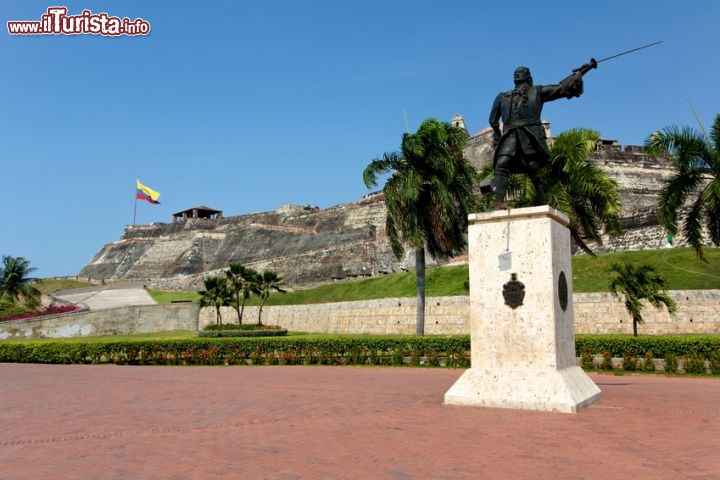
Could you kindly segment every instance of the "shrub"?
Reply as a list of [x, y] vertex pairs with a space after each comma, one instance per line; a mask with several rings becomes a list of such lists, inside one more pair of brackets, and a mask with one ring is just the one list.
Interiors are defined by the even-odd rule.
[[635, 371], [637, 368], [638, 364], [638, 360], [631, 354], [625, 354], [627, 355], [623, 356], [622, 365], [623, 370], [630, 371]]
[[685, 369], [686, 373], [695, 374], [705, 374], [707, 373], [705, 361], [705, 357], [700, 356], [696, 355], [693, 355], [685, 358]]
[[600, 368], [604, 370], [613, 370], [614, 366], [612, 361], [612, 357], [611, 353], [607, 351], [603, 353], [603, 359]]
[[678, 360], [676, 354], [668, 354], [664, 356], [665, 366], [664, 371], [668, 373], [678, 373]]
[[710, 367], [711, 373], [716, 375], [720, 373], [720, 349], [712, 352], [709, 356]]
[[282, 328], [278, 325], [268, 325], [246, 324], [209, 324], [202, 330], [207, 331], [237, 330], [253, 331], [256, 330], [279, 330]]
[[581, 363], [583, 368], [588, 369], [594, 369], [595, 367], [594, 360], [594, 356], [592, 352], [588, 350], [584, 350], [581, 355]]
[[643, 358], [641, 367], [644, 372], [654, 372], [656, 369], [653, 353], [651, 352], [647, 352], [644, 358]]
[[250, 329], [212, 329], [210, 330], [203, 330], [198, 332], [199, 337], [217, 338], [224, 337], [271, 337], [284, 336], [288, 333], [286, 329], [262, 329], [258, 330]]

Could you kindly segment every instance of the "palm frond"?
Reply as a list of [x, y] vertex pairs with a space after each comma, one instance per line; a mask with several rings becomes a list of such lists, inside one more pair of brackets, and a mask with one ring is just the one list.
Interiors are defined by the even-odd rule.
[[699, 187], [703, 183], [703, 178], [701, 173], [695, 170], [682, 172], [676, 171], [665, 183], [661, 190], [658, 205], [658, 219], [662, 226], [675, 235], [678, 229], [677, 222], [678, 211], [683, 207], [687, 200]]
[[377, 185], [377, 176], [388, 173], [393, 170], [399, 170], [402, 166], [403, 160], [401, 156], [396, 153], [385, 153], [381, 158], [375, 159], [366, 167], [363, 173], [363, 181], [366, 187], [371, 188]]
[[702, 231], [704, 210], [702, 201], [700, 197], [698, 197], [689, 210], [685, 217], [682, 232], [688, 242], [695, 250], [698, 257], [702, 260], [707, 262], [703, 250], [703, 241]]
[[[710, 136], [715, 153], [720, 155], [720, 114], [715, 117], [712, 127], [710, 131]], [[717, 160], [718, 156], [716, 155], [715, 157]]]
[[706, 223], [711, 240], [716, 245], [720, 245], [720, 178], [717, 178], [708, 183], [705, 189], [701, 194], [706, 212]]
[[620, 233], [620, 220], [619, 216], [620, 200], [617, 183], [608, 177], [600, 167], [588, 160], [588, 156], [595, 148], [600, 136], [598, 132], [588, 129], [573, 129], [557, 135], [550, 148], [551, 157], [549, 165], [543, 170], [543, 176], [548, 204], [554, 208], [566, 214], [570, 219], [570, 227], [572, 236], [578, 246], [588, 253], [592, 253], [585, 243], [584, 238], [601, 242], [600, 230], [615, 234]]
[[687, 127], [680, 128], [675, 126], [671, 126], [652, 134], [646, 139], [645, 146], [647, 153], [655, 155], [661, 154], [667, 155], [671, 158], [676, 168], [682, 172], [697, 169], [704, 170], [709, 168], [708, 159], [713, 156], [705, 137], [702, 133]]

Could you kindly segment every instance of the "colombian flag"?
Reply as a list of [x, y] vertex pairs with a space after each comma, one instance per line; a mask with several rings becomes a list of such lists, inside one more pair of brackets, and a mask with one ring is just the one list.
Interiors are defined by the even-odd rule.
[[155, 204], [159, 204], [160, 202], [156, 200], [160, 197], [160, 193], [144, 185], [136, 178], [136, 199], [146, 200], [150, 203]]

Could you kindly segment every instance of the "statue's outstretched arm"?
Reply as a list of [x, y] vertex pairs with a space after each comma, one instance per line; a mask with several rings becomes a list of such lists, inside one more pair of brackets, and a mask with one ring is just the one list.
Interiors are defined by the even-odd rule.
[[560, 84], [564, 92], [564, 96], [569, 99], [574, 97], [578, 97], [583, 94], [584, 89], [584, 85], [582, 75], [579, 71], [573, 73], [561, 81]]

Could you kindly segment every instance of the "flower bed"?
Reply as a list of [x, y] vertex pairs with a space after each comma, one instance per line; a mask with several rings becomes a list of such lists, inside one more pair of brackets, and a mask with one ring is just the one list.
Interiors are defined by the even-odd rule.
[[198, 332], [199, 337], [215, 338], [226, 337], [266, 337], [283, 336], [287, 335], [287, 330], [277, 325], [268, 325], [246, 324], [242, 325], [236, 324], [224, 324], [220, 325], [208, 325], [203, 330]]
[[239, 329], [208, 330], [202, 330], [197, 333], [199, 337], [217, 338], [224, 337], [265, 337], [284, 336], [288, 333], [287, 329], [276, 328], [268, 329]]
[[33, 318], [43, 316], [63, 314], [80, 310], [83, 307], [73, 304], [52, 304], [46, 307], [39, 308], [31, 312], [21, 313], [0, 318], [0, 321], [6, 321]]

